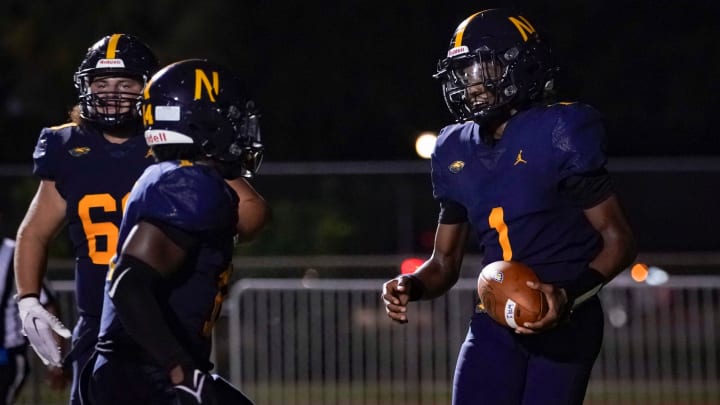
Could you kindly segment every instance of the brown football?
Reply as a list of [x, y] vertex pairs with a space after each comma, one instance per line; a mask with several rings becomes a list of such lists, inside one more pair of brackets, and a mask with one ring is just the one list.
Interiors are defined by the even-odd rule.
[[526, 281], [538, 281], [538, 277], [532, 269], [523, 263], [512, 261], [497, 261], [484, 266], [478, 279], [478, 292], [482, 306], [490, 317], [502, 325], [514, 328], [522, 326], [524, 322], [532, 322], [540, 319], [547, 313], [548, 307], [544, 295], [538, 290], [534, 290], [526, 285]]

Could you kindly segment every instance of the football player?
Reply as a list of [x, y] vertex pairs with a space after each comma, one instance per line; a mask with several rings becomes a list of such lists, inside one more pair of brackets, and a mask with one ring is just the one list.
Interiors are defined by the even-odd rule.
[[460, 351], [454, 377], [453, 404], [582, 404], [593, 364], [600, 349], [603, 332], [603, 312], [596, 292], [632, 262], [636, 254], [634, 238], [619, 203], [606, 167], [606, 135], [601, 115], [590, 106], [576, 102], [551, 104], [556, 68], [551, 59], [550, 49], [527, 18], [511, 10], [491, 9], [472, 14], [456, 28], [446, 57], [439, 61], [436, 77], [440, 80], [448, 109], [458, 122], [441, 130], [431, 162], [434, 196], [441, 205], [433, 253], [412, 275], [401, 276], [385, 283], [382, 292], [389, 318], [400, 323], [408, 322], [407, 301], [439, 297], [458, 281], [467, 234], [473, 228], [484, 252], [484, 265], [499, 260], [521, 261], [534, 269], [542, 283], [530, 285], [546, 295], [549, 308], [547, 315], [536, 322], [520, 325], [514, 330], [498, 324], [479, 308], [472, 318], [466, 339]]
[[124, 34], [112, 34], [101, 39], [89, 48], [73, 79], [79, 94], [79, 121], [42, 129], [33, 154], [35, 174], [40, 178], [39, 187], [18, 230], [15, 263], [16, 282], [23, 330], [39, 357], [46, 365], [60, 366], [62, 360], [54, 332], [66, 339], [71, 335], [58, 319], [45, 311], [38, 300], [42, 280], [45, 274], [49, 243], [66, 223], [74, 250], [76, 295], [79, 318], [72, 334], [72, 348], [67, 360], [72, 361], [73, 375], [71, 404], [79, 404], [77, 389], [80, 369], [92, 352], [97, 339], [105, 274], [116, 245], [123, 208], [132, 185], [146, 167], [154, 162], [142, 135], [142, 121], [136, 106], [144, 84], [159, 67], [157, 59], [148, 46], [135, 37]]
[[[148, 168], [138, 180], [129, 196], [119, 235], [118, 249], [108, 272], [97, 353], [89, 382], [88, 397], [92, 404], [251, 404], [250, 400], [220, 377], [210, 375], [211, 334], [231, 277], [234, 240], [238, 232], [251, 239], [262, 227], [267, 216], [263, 198], [245, 181], [257, 171], [263, 152], [259, 134], [258, 115], [239, 78], [226, 68], [205, 60], [193, 59], [170, 64], [153, 76], [143, 92], [142, 107], [146, 141], [158, 162]], [[229, 187], [225, 180], [233, 180], [236, 187]]]

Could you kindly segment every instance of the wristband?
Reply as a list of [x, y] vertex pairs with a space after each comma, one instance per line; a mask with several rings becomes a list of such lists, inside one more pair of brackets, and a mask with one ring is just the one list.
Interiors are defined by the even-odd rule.
[[598, 271], [588, 266], [578, 277], [569, 284], [564, 287], [569, 303], [571, 303], [571, 308], [574, 308], [593, 296], [597, 294], [607, 281], [607, 279]]
[[413, 274], [405, 276], [408, 282], [410, 287], [408, 295], [409, 295], [409, 301], [416, 301], [421, 299], [425, 292], [426, 288], [424, 284], [420, 278]]
[[16, 301], [19, 301], [25, 298], [33, 297], [39, 299], [40, 297], [41, 296], [37, 293], [25, 293], [27, 294], [19, 295], [16, 294], [14, 297]]

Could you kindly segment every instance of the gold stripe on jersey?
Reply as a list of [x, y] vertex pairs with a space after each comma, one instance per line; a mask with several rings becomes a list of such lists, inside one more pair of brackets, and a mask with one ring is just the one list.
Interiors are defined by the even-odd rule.
[[64, 128], [75, 126], [77, 126], [77, 123], [71, 122], [69, 123], [61, 124], [59, 125], [50, 127], [49, 129], [55, 131], [60, 130]]

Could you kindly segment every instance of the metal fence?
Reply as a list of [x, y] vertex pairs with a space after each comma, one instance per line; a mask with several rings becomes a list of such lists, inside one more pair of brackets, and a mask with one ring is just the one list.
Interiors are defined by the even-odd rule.
[[[226, 305], [228, 328], [217, 332], [217, 367], [261, 405], [449, 404], [452, 374], [459, 347], [464, 338], [475, 292], [475, 279], [465, 278], [444, 297], [412, 304], [408, 325], [392, 324], [386, 317], [379, 295], [382, 280], [271, 280], [265, 279], [243, 280], [234, 285]], [[720, 277], [675, 277], [662, 286], [653, 287], [623, 278], [616, 279], [601, 292], [606, 314], [605, 340], [590, 383], [586, 404], [720, 404], [720, 362], [718, 345], [720, 341]]]
[[[440, 405], [449, 404], [452, 376], [457, 353], [465, 334], [475, 291], [475, 278], [462, 278], [448, 294], [435, 300], [411, 303], [410, 322], [404, 325], [391, 323], [385, 314], [379, 295], [383, 279], [245, 279], [234, 284], [225, 306], [224, 314], [216, 329], [214, 358], [217, 372], [228, 377], [260, 405]], [[662, 287], [635, 283], [623, 274], [600, 292], [606, 315], [605, 340], [589, 386], [586, 404], [662, 404], [720, 404], [720, 276], [673, 276]], [[37, 356], [30, 355], [34, 370], [17, 404], [48, 405], [67, 404], [68, 391], [48, 391]], [[54, 282], [67, 323], [74, 321], [74, 287], [72, 281]]]

